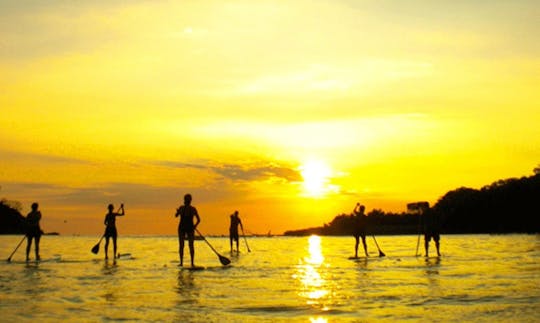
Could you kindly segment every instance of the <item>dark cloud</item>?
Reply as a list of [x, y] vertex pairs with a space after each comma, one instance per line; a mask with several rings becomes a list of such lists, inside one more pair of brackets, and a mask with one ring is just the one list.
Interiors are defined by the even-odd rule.
[[275, 178], [284, 180], [288, 182], [296, 182], [302, 179], [300, 172], [295, 169], [290, 167], [277, 165], [269, 163], [261, 165], [244, 165], [232, 164], [212, 165], [210, 162], [206, 163], [188, 163], [169, 161], [158, 161], [153, 163], [153, 164], [166, 167], [192, 169], [207, 170], [219, 175], [226, 179], [237, 181], [255, 181]]
[[90, 162], [80, 159], [73, 158], [69, 157], [59, 156], [52, 155], [48, 153], [47, 154], [23, 152], [20, 152], [8, 150], [0, 150], [2, 156], [2, 160], [6, 162], [17, 163], [25, 161], [29, 161], [36, 162], [44, 164], [90, 164]]
[[283, 179], [289, 182], [301, 181], [301, 175], [297, 170], [290, 168], [271, 165], [255, 167], [245, 167], [237, 165], [223, 165], [218, 167], [212, 167], [212, 170], [223, 177], [233, 180], [243, 180], [247, 181], [258, 180], [262, 180], [270, 178], [276, 178]]
[[231, 188], [223, 185], [196, 187], [189, 187], [157, 186], [145, 184], [123, 183], [110, 183], [88, 187], [75, 187], [51, 184], [10, 182], [1, 184], [2, 196], [7, 196], [12, 200], [18, 200], [26, 204], [32, 201], [68, 206], [85, 206], [106, 205], [110, 203], [122, 203], [139, 206], [151, 207], [175, 205], [182, 202], [183, 194], [192, 193], [196, 202], [213, 202], [233, 197], [234, 193]]

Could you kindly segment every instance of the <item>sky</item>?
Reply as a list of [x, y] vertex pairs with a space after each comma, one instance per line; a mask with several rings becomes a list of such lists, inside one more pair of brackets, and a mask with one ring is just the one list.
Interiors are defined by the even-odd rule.
[[448, 191], [462, 186], [478, 188], [502, 178], [529, 176], [540, 163], [540, 1], [396, 1], [303, 1], [0, 1], [0, 198], [20, 202], [25, 215], [34, 201], [40, 202], [43, 230], [65, 234], [101, 235], [108, 203], [125, 204], [126, 216], [117, 220], [119, 234], [176, 234], [178, 220], [173, 215], [189, 192], [201, 217], [200, 231], [207, 234], [228, 234], [229, 215], [238, 210], [247, 234], [280, 234], [286, 230], [319, 226], [341, 213], [350, 213], [358, 201], [368, 210], [405, 211], [407, 203], [426, 200], [433, 204]]

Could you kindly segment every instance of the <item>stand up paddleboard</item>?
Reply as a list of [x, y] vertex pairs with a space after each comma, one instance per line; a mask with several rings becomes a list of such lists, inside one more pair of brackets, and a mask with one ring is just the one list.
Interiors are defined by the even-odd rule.
[[207, 269], [206, 267], [202, 266], [198, 266], [190, 267], [192, 266], [186, 267], [178, 266], [179, 269], [189, 271], [201, 271]]
[[57, 263], [62, 261], [61, 256], [59, 255], [54, 255], [53, 257], [49, 258], [44, 258], [37, 260], [33, 259], [27, 260], [29, 261], [19, 260], [13, 260], [9, 261], [9, 263], [22, 264], [31, 264], [50, 263]]

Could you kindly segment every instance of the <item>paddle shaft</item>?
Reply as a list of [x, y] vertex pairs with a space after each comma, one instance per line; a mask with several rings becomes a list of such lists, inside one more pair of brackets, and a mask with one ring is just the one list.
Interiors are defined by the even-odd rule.
[[381, 250], [374, 235], [372, 235], [372, 237], [376, 245], [379, 252], [379, 256], [385, 256], [385, 255]]
[[242, 228], [242, 234], [247, 248], [248, 252], [252, 252], [251, 251], [248, 244], [247, 239], [245, 235], [243, 227]]
[[7, 260], [9, 262], [10, 262], [12, 257], [15, 253], [26, 238], [26, 236], [23, 236], [22, 240], [19, 243], [11, 254]]
[[421, 216], [419, 216], [418, 219], [419, 219], [418, 224], [418, 235], [416, 249], [415, 256], [416, 256], [420, 255], [418, 253], [420, 241], [421, 235]]
[[103, 234], [99, 240], [97, 244], [98, 245], [99, 245], [105, 236], [105, 234]]
[[201, 233], [196, 229], [195, 230], [208, 245], [212, 250], [215, 253], [219, 256], [221, 256], [214, 248]]

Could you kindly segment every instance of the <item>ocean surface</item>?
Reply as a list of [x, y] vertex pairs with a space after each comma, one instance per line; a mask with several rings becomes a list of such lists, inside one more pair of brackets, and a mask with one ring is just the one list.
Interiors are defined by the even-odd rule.
[[[100, 246], [100, 253], [95, 255], [90, 252], [99, 237], [43, 236], [41, 243], [42, 262], [24, 262], [25, 242], [10, 261], [6, 261], [22, 236], [0, 236], [0, 313], [2, 322], [49, 321], [95, 322], [100, 321], [227, 322], [378, 322], [382, 321], [507, 322], [540, 322], [540, 235], [447, 235], [441, 239], [441, 258], [415, 257], [417, 236], [381, 236], [376, 239], [386, 257], [380, 257], [372, 238], [368, 240], [370, 258], [353, 260], [348, 258], [354, 254], [354, 237], [248, 237], [250, 253], [242, 239], [240, 255], [230, 254], [228, 238], [206, 237], [220, 255], [231, 260], [230, 266], [222, 266], [219, 258], [204, 241], [196, 241], [196, 265], [205, 266], [204, 270], [189, 270], [178, 266], [178, 238], [171, 236], [119, 236], [119, 253], [128, 254], [116, 261], [103, 259], [104, 241]], [[186, 248], [187, 263], [190, 255]], [[424, 253], [421, 241], [419, 250]]]

